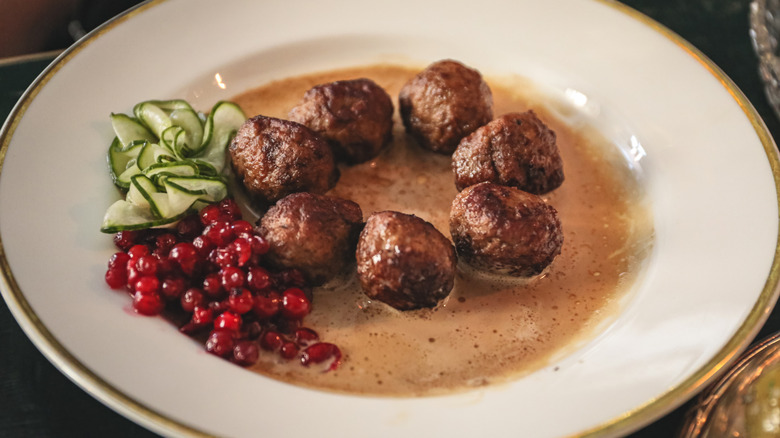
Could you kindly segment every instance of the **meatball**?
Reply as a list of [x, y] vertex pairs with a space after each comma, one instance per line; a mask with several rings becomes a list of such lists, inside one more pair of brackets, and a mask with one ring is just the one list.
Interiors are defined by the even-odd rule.
[[561, 251], [563, 240], [563, 232], [555, 209], [546, 203], [538, 196], [510, 187], [502, 186], [486, 182], [471, 186], [459, 193], [453, 201], [450, 217], [450, 231], [459, 255], [468, 264], [478, 269], [494, 273], [522, 277], [532, 276], [541, 273]]
[[339, 171], [335, 164], [332, 152], [328, 143], [306, 127], [294, 122], [259, 115], [247, 120], [240, 128], [230, 143], [229, 151], [233, 167], [249, 193], [262, 202], [272, 203], [291, 193], [302, 192], [324, 193], [335, 185], [339, 177]]
[[462, 139], [452, 158], [452, 164], [457, 188], [461, 190], [468, 186], [482, 182], [488, 182], [515, 187], [530, 193], [541, 194], [551, 191], [560, 186], [564, 180], [563, 165], [556, 142], [556, 135], [532, 111], [521, 113], [509, 113], [494, 120]]
[[270, 247], [267, 256], [269, 263], [278, 268], [295, 268], [301, 271], [308, 281], [313, 285], [319, 285], [330, 279], [340, 272], [353, 260], [356, 243], [362, 224], [362, 212], [359, 205], [351, 201], [339, 198], [303, 192], [289, 195], [277, 202], [261, 219], [257, 228], [258, 233], [268, 241]]
[[366, 295], [400, 310], [409, 310], [427, 307], [434, 307], [439, 301], [447, 296], [453, 287], [457, 258], [453, 244], [431, 224], [415, 216], [391, 211], [373, 213], [368, 219], [359, 239], [356, 253], [358, 278]]
[[461, 139], [489, 121], [493, 118], [493, 100], [491, 91], [479, 72], [452, 60], [444, 60], [432, 64], [405, 84], [399, 93], [399, 105], [402, 118], [407, 131], [424, 147], [433, 151], [445, 154], [452, 154]]
[[369, 79], [339, 81], [318, 85], [306, 92], [301, 102], [289, 112], [289, 119], [307, 126], [329, 142], [338, 158], [351, 163], [360, 163], [376, 157], [392, 137], [393, 114], [394, 108], [390, 96], [379, 86]]

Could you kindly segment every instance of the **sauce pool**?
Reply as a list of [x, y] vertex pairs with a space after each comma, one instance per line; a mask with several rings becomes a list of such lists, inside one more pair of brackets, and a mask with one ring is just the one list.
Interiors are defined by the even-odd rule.
[[[557, 119], [526, 81], [492, 81], [488, 78], [493, 94], [495, 115], [531, 109], [555, 132], [564, 164], [564, 184], [543, 198], [557, 209], [565, 234], [562, 252], [543, 275], [525, 280], [483, 275], [460, 262], [453, 292], [435, 308], [402, 313], [380, 302], [372, 302], [361, 291], [353, 266], [336, 279], [314, 290], [313, 311], [305, 321], [326, 341], [337, 344], [345, 355], [340, 369], [326, 373], [285, 361], [274, 354], [263, 355], [253, 371], [281, 380], [313, 388], [357, 394], [389, 396], [421, 396], [455, 392], [516, 379], [550, 363], [595, 336], [595, 329], [618, 313], [620, 300], [635, 281], [652, 246], [652, 223], [636, 177], [614, 145], [588, 126], [571, 127]], [[341, 180], [328, 194], [353, 200], [361, 206], [365, 217], [376, 211], [391, 210], [414, 214], [428, 221], [449, 238], [449, 209], [456, 192], [450, 157], [422, 150], [406, 136], [397, 111], [397, 94], [405, 82], [420, 70], [402, 66], [378, 65], [294, 77], [270, 83], [233, 98], [249, 116], [262, 115], [283, 118], [309, 88], [321, 83], [364, 77], [374, 80], [392, 96], [396, 109], [392, 144], [376, 159], [356, 166], [341, 166]]]

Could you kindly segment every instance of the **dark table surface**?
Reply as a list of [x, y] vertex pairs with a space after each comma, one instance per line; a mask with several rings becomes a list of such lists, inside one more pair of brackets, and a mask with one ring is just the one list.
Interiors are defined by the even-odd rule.
[[[110, 410], [71, 382], [44, 358], [27, 338], [11, 315], [5, 303], [0, 300], [0, 437], [153, 437], [157, 436]], [[720, 67], [737, 85], [752, 103], [764, 120], [774, 138], [780, 138], [780, 125], [764, 95], [748, 33], [749, 0], [626, 0], [625, 3], [663, 24], [693, 44]], [[50, 54], [10, 62], [0, 62], [0, 120], [4, 119], [27, 87], [53, 58]], [[679, 408], [630, 436], [641, 438], [674, 436], [680, 431], [686, 411], [693, 405], [690, 401]], [[761, 339], [772, 333], [780, 330], [780, 310], [775, 310], [756, 339]]]

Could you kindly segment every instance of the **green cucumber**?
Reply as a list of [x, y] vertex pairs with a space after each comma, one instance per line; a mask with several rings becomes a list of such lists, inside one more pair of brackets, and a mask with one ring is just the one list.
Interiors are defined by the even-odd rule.
[[232, 102], [219, 101], [212, 109], [207, 119], [204, 131], [204, 146], [194, 158], [210, 163], [220, 173], [225, 169], [225, 153], [227, 145], [240, 127], [246, 119], [246, 117], [240, 107]]
[[173, 125], [183, 128], [185, 136], [177, 135], [175, 138], [174, 147], [174, 151], [182, 157], [194, 155], [202, 148], [202, 144], [204, 132], [203, 124], [195, 111], [190, 108], [182, 108], [171, 111], [170, 118]]
[[129, 183], [129, 177], [121, 178], [127, 169], [135, 165], [135, 162], [141, 150], [146, 143], [145, 141], [133, 141], [128, 145], [123, 147], [119, 137], [115, 137], [110, 147], [107, 155], [107, 159], [112, 180], [115, 184], [122, 188], [127, 188]]
[[134, 117], [121, 114], [110, 114], [116, 136], [109, 147], [107, 158], [112, 179], [117, 186], [127, 190], [126, 198], [111, 205], [105, 215], [101, 230], [106, 233], [171, 225], [190, 212], [197, 211], [207, 205], [220, 201], [229, 195], [227, 183], [221, 176], [225, 171], [227, 145], [246, 118], [240, 107], [230, 102], [218, 102], [207, 116], [197, 112], [184, 100], [153, 101], [140, 102], [133, 109]]
[[177, 216], [169, 217], [161, 219], [154, 217], [149, 209], [130, 203], [125, 200], [118, 200], [107, 209], [101, 228], [101, 232], [106, 233], [116, 233], [120, 231], [162, 227], [167, 225], [171, 226], [185, 216], [188, 212], [183, 213]]
[[166, 112], [151, 101], [147, 101], [138, 104], [134, 107], [133, 111], [137, 119], [147, 126], [156, 137], [161, 139], [163, 131], [172, 125], [171, 119]]
[[110, 117], [113, 129], [119, 141], [123, 147], [125, 147], [138, 140], [151, 142], [156, 142], [156, 137], [142, 124], [136, 119], [124, 114], [116, 114], [112, 113]]
[[175, 161], [176, 157], [171, 151], [164, 147], [154, 143], [146, 143], [139, 152], [137, 159], [137, 166], [141, 169], [146, 169], [151, 166], [156, 164]]
[[198, 174], [198, 167], [194, 163], [187, 161], [174, 161], [172, 162], [156, 163], [144, 169], [143, 172], [146, 176], [151, 178], [156, 179], [163, 175], [170, 176], [194, 176]]
[[196, 177], [174, 176], [166, 178], [166, 184], [176, 185], [175, 186], [190, 193], [198, 195], [199, 200], [212, 203], [217, 202], [227, 197], [228, 191], [227, 185], [223, 179], [216, 177], [206, 177], [200, 176]]

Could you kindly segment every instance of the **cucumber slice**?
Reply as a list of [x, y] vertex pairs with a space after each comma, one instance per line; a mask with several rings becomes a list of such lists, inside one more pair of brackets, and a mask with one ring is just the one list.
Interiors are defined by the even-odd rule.
[[195, 154], [202, 149], [202, 143], [204, 132], [203, 124], [195, 111], [190, 108], [180, 108], [172, 111], [170, 115], [170, 119], [173, 125], [182, 127], [186, 135], [177, 135], [175, 139], [174, 150], [177, 154], [182, 151], [179, 155], [183, 157]]
[[176, 162], [156, 163], [144, 169], [143, 172], [146, 176], [151, 178], [156, 179], [163, 175], [170, 176], [197, 176], [198, 168], [194, 163], [187, 161], [174, 161]]
[[129, 180], [129, 176], [122, 177], [123, 173], [131, 166], [133, 166], [141, 150], [146, 143], [145, 141], [134, 141], [124, 148], [119, 137], [115, 137], [108, 150], [107, 159], [112, 180], [116, 185], [124, 189], [128, 188]]
[[139, 152], [137, 159], [137, 166], [141, 169], [145, 169], [155, 164], [166, 162], [171, 162], [176, 160], [176, 157], [166, 148], [158, 144], [150, 143], [146, 143]]
[[131, 178], [131, 184], [126, 197], [127, 202], [131, 203], [143, 208], [149, 209], [153, 217], [157, 219], [161, 219], [165, 217], [157, 207], [157, 201], [154, 195], [160, 194], [158, 189], [152, 180], [143, 174], [136, 175]]
[[179, 109], [186, 109], [193, 110], [190, 104], [186, 100], [180, 99], [174, 99], [170, 100], [151, 100], [142, 103], [150, 103], [167, 112], [170, 112]]
[[169, 115], [152, 101], [148, 101], [137, 104], [134, 108], [133, 111], [137, 119], [139, 120], [151, 130], [151, 132], [157, 136], [157, 138], [162, 138], [163, 131], [172, 125]]
[[225, 150], [229, 142], [246, 119], [246, 117], [240, 107], [232, 102], [220, 101], [213, 108], [207, 119], [204, 131], [204, 146], [194, 158], [210, 163], [219, 174], [225, 169]]
[[191, 206], [199, 199], [200, 195], [196, 193], [192, 193], [175, 184], [171, 183], [169, 178], [164, 183], [166, 190], [167, 196], [164, 201], [162, 200], [158, 201], [158, 210], [165, 216], [174, 216], [190, 210]]
[[135, 159], [128, 163], [128, 168], [118, 176], [115, 182], [116, 185], [122, 188], [127, 189], [129, 188], [131, 183], [131, 179], [133, 176], [141, 174], [141, 170], [137, 165]]
[[198, 167], [199, 171], [198, 174], [202, 176], [219, 176], [219, 173], [214, 166], [210, 163], [202, 160], [196, 159], [190, 159], [186, 160], [193, 163]]
[[121, 231], [163, 227], [172, 225], [177, 222], [187, 214], [186, 212], [176, 216], [159, 219], [154, 217], [148, 208], [140, 207], [125, 200], [118, 200], [108, 208], [103, 220], [100, 231], [104, 233], [115, 233]]
[[129, 145], [136, 140], [152, 142], [153, 143], [157, 141], [156, 137], [142, 124], [136, 119], [124, 114], [116, 114], [112, 113], [110, 116], [113, 129], [120, 143], [125, 147]]
[[172, 225], [190, 212], [224, 199], [228, 194], [227, 182], [220, 176], [225, 169], [227, 145], [246, 118], [239, 106], [229, 102], [217, 102], [208, 116], [198, 113], [184, 100], [143, 101], [133, 108], [134, 117], [118, 114], [110, 115], [116, 136], [110, 145], [107, 158], [112, 178], [117, 186], [127, 189], [126, 199], [115, 203], [106, 212], [101, 231], [111, 233], [119, 231]]
[[205, 177], [201, 176], [195, 177], [191, 177], [171, 176], [166, 179], [165, 184], [175, 186], [180, 189], [196, 195], [199, 200], [212, 203], [217, 202], [227, 197], [228, 191], [227, 185], [223, 179], [216, 177]]

